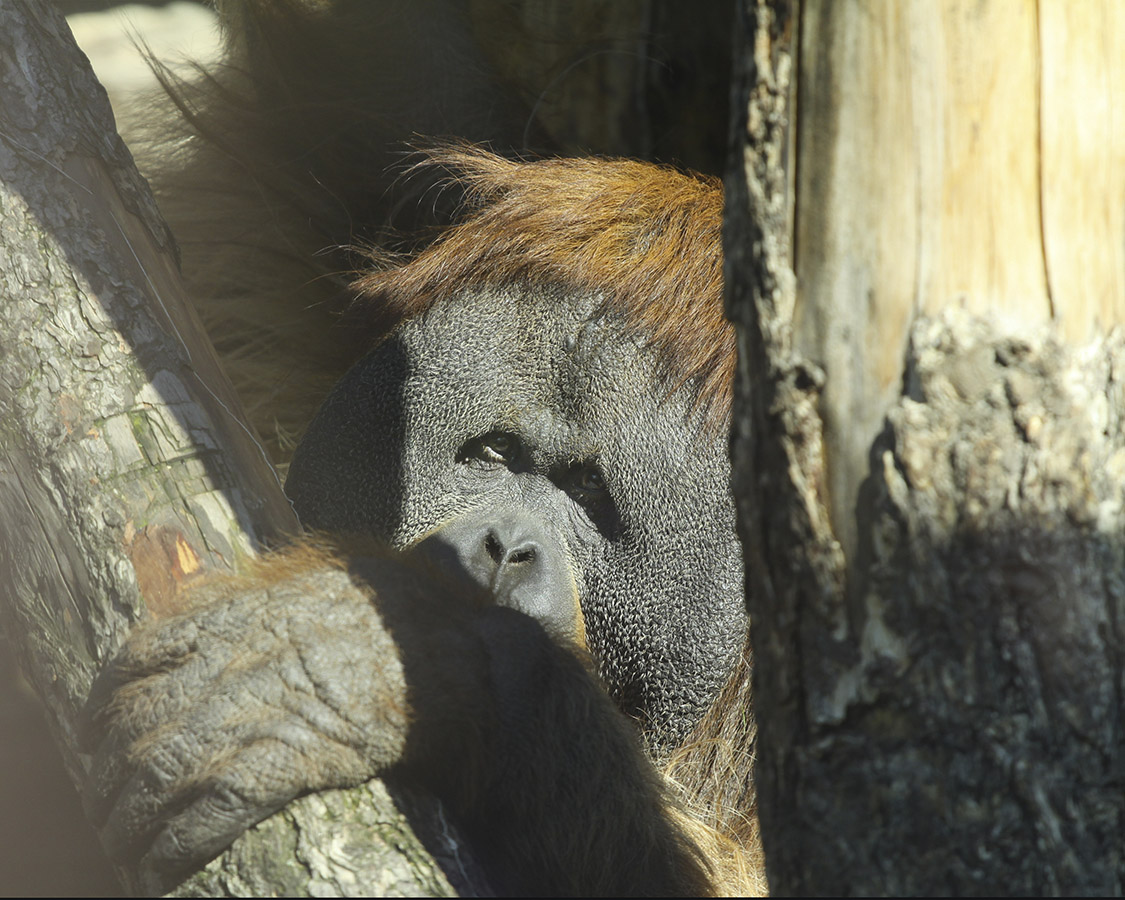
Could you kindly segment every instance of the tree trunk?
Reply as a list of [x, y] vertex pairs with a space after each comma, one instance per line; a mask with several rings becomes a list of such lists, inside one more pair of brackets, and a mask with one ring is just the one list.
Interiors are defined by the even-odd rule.
[[853, 4], [743, 0], [738, 102], [740, 150], [729, 179], [726, 245], [731, 314], [739, 324], [741, 357], [733, 443], [755, 654], [760, 814], [772, 891], [783, 894], [1120, 893], [1123, 887], [1122, 627], [1125, 620], [1125, 388], [1125, 344], [1119, 331], [1125, 297], [1125, 14], [1114, 0], [1073, 5], [1061, 0]]
[[522, 0], [516, 3], [474, 0], [466, 5], [474, 39], [505, 84], [518, 90], [531, 113], [527, 137], [535, 147], [537, 138], [547, 138], [547, 145], [562, 155], [606, 154], [660, 161], [718, 175], [722, 173], [726, 152], [733, 3], [729, 0], [709, 0], [705, 3], [670, 3], [663, 0]]
[[[140, 617], [171, 615], [187, 601], [184, 590], [205, 573], [231, 571], [264, 546], [298, 530], [296, 520], [182, 292], [172, 240], [113, 125], [108, 103], [55, 7], [26, 0], [3, 0], [0, 11], [0, 621], [43, 705], [72, 779], [81, 787], [89, 760], [80, 750], [77, 727], [93, 676]], [[379, 781], [358, 788], [305, 797], [256, 828], [179, 889], [184, 894], [448, 895], [452, 888]], [[440, 808], [424, 798], [402, 796], [400, 806], [456, 871], [464, 849], [455, 837], [447, 840]], [[470, 862], [454, 878], [463, 890], [479, 888]]]

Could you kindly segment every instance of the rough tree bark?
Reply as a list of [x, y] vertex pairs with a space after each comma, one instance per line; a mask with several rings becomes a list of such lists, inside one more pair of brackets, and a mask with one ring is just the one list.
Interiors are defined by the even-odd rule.
[[736, 157], [728, 179], [727, 256], [730, 312], [739, 324], [741, 353], [734, 449], [755, 653], [760, 813], [772, 892], [786, 894], [1120, 893], [1125, 885], [1122, 699], [1125, 608], [1125, 343], [1118, 328], [1125, 310], [1125, 14], [1114, 0], [1074, 5], [1057, 0], [918, 3], [742, 0]]
[[[25, 673], [42, 700], [73, 780], [81, 787], [88, 761], [79, 748], [77, 726], [93, 676], [138, 619], [167, 614], [183, 605], [185, 588], [209, 573], [231, 571], [266, 545], [298, 530], [296, 521], [182, 293], [172, 240], [114, 127], [107, 100], [54, 6], [26, 0], [0, 1], [0, 619]], [[380, 781], [359, 788], [305, 797], [253, 830], [179, 889], [184, 895], [448, 895], [452, 888]], [[454, 872], [464, 852], [455, 836], [446, 839], [440, 809], [424, 798], [407, 797], [402, 804]], [[453, 876], [463, 891], [481, 887], [470, 860], [468, 873]], [[121, 873], [128, 886], [139, 888], [128, 871]]]
[[[50, 5], [0, 0], [0, 475], [0, 622], [44, 704], [71, 777], [81, 785], [86, 760], [76, 747], [75, 725], [93, 674], [139, 617], [176, 610], [184, 588], [210, 571], [226, 571], [296, 525], [254, 443], [242, 429], [238, 406], [182, 298], [171, 241], [110, 122], [105, 101]], [[501, 41], [489, 29], [495, 7], [474, 2], [470, 15], [475, 32], [501, 72], [524, 86], [546, 131], [562, 146], [668, 159], [716, 172], [720, 166], [728, 61], [730, 5], [715, 3], [702, 13], [643, 0], [621, 4], [592, 0], [579, 8], [553, 0], [534, 0], [511, 12], [527, 32]], [[304, 800], [262, 825], [181, 889], [185, 893], [441, 893], [451, 888], [421, 850], [379, 781], [355, 792], [331, 792]], [[399, 792], [397, 797], [461, 891], [483, 890], [484, 881], [431, 802]]]

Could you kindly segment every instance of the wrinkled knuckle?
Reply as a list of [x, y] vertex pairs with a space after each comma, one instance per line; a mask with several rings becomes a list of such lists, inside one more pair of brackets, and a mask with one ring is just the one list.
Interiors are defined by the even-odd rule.
[[236, 769], [225, 772], [214, 780], [207, 793], [209, 805], [216, 821], [216, 825], [221, 828], [224, 823], [228, 824], [241, 821], [247, 814], [267, 805], [259, 790], [255, 789], [251, 774], [243, 769]]

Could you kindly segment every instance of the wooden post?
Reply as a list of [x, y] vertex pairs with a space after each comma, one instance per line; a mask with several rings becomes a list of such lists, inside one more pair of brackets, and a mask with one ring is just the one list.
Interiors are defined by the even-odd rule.
[[787, 893], [1113, 892], [1122, 890], [1120, 655], [1125, 595], [1124, 517], [1125, 431], [1121, 426], [1122, 319], [1125, 315], [1125, 11], [1115, 1], [997, 0], [929, 3], [742, 2], [740, 154], [729, 178], [727, 252], [732, 316], [740, 323], [743, 354], [734, 447], [756, 655], [760, 810], [772, 891]]

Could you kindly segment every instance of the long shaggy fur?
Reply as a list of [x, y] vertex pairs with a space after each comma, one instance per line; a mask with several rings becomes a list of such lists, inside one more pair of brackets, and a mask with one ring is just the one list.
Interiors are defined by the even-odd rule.
[[[328, 6], [256, 1], [242, 4], [227, 67], [187, 83], [161, 73], [176, 114], [132, 134], [165, 214], [181, 242], [184, 274], [205, 324], [275, 463], [282, 469], [324, 395], [354, 361], [397, 324], [467, 286], [544, 283], [602, 295], [608, 311], [620, 315], [652, 346], [669, 389], [689, 389], [715, 432], [728, 427], [735, 353], [733, 329], [723, 316], [721, 245], [722, 191], [717, 181], [629, 160], [551, 158], [521, 163], [467, 144], [442, 144], [404, 179], [400, 143], [428, 123], [403, 124], [404, 116], [444, 83], [438, 75], [421, 84], [400, 84], [402, 95], [389, 107], [384, 95], [396, 61], [378, 63], [380, 53], [402, 54], [358, 4], [339, 4], [348, 13], [335, 15]], [[679, 801], [671, 811], [709, 860], [717, 892], [733, 894], [765, 893], [753, 781], [754, 724], [750, 712], [750, 651], [694, 737], [665, 764], [665, 775]], [[490, 101], [486, 112], [469, 113], [439, 130], [514, 147], [523, 136], [525, 121], [504, 102]], [[462, 95], [495, 96], [471, 52], [462, 46], [455, 55], [468, 85]], [[409, 234], [423, 250], [404, 258], [387, 249], [387, 228]], [[458, 217], [460, 222], [426, 247], [426, 225]], [[457, 17], [456, 5], [418, 0], [422, 15], [439, 8]], [[388, 5], [391, 19], [410, 14], [411, 4]]]
[[383, 327], [424, 312], [432, 304], [473, 286], [554, 284], [570, 291], [601, 293], [607, 306], [621, 313], [655, 349], [670, 389], [692, 388], [715, 428], [728, 426], [735, 356], [734, 331], [723, 311], [721, 238], [722, 190], [717, 180], [630, 160], [589, 158], [514, 162], [477, 147], [462, 145], [431, 151], [430, 163], [447, 168], [467, 195], [468, 216], [405, 266], [374, 270], [357, 281], [364, 317]]

